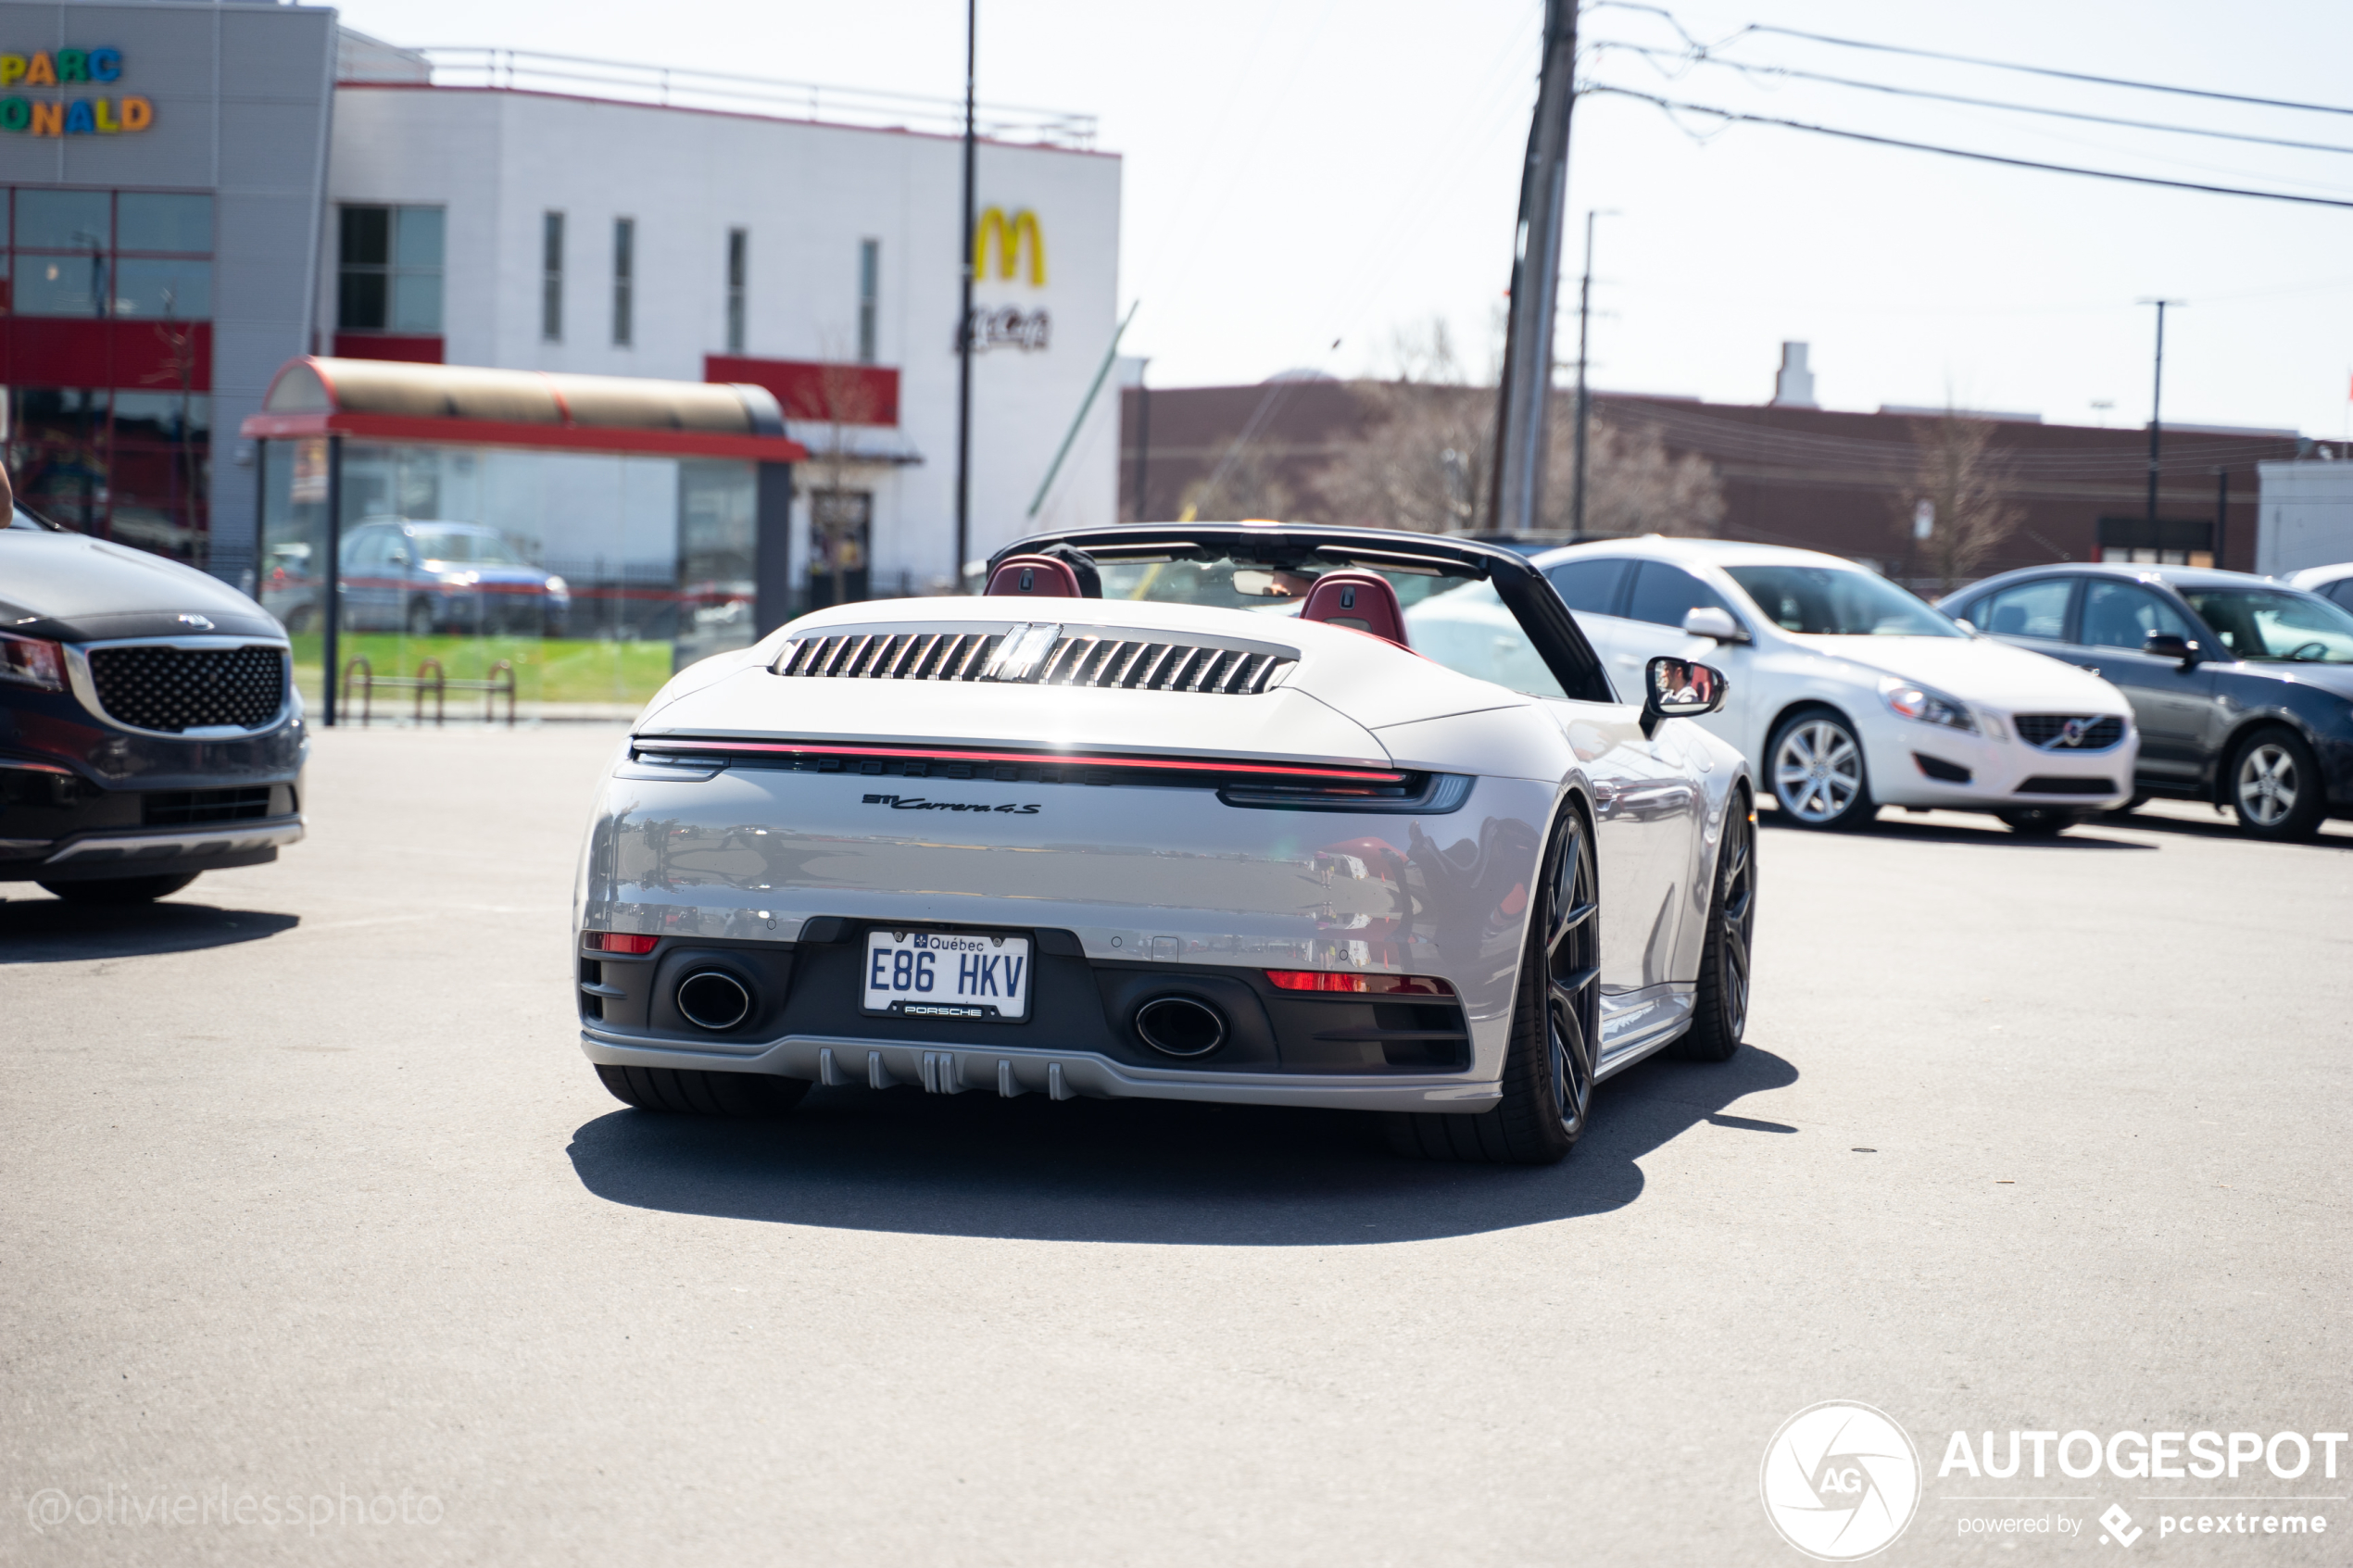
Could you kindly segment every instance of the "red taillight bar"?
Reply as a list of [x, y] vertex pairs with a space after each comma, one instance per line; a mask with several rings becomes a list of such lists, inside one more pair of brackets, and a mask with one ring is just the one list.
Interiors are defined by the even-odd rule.
[[1284, 990], [1400, 995], [1454, 996], [1453, 986], [1441, 978], [1344, 972], [1284, 971], [1271, 970], [1265, 972], [1272, 984]]
[[661, 940], [659, 936], [607, 932], [585, 933], [585, 946], [591, 950], [638, 955], [650, 953]]
[[1338, 768], [1076, 754], [991, 752], [937, 748], [679, 739], [633, 742], [634, 750], [675, 753], [725, 752], [786, 756], [835, 756], [958, 762], [1213, 772], [1397, 784], [1406, 782], [1406, 773]]

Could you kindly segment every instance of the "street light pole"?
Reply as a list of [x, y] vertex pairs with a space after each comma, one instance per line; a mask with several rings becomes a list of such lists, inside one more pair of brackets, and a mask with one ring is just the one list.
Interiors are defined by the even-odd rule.
[[1592, 272], [1594, 221], [1598, 216], [1617, 214], [1590, 209], [1587, 216], [1584, 269], [1580, 283], [1579, 355], [1577, 364], [1576, 417], [1572, 520], [1572, 538], [1581, 538], [1585, 533], [1590, 408], [1588, 379], [1590, 295]]
[[2161, 445], [2161, 399], [2165, 313], [2169, 306], [2179, 305], [2182, 301], [2155, 298], [2137, 301], [2156, 307], [2156, 330], [2151, 418], [2150, 421], [2145, 513], [2148, 534], [2148, 548], [2157, 548], [2160, 448]]
[[976, 0], [967, 0], [967, 59], [964, 114], [960, 270], [961, 304], [958, 332], [959, 373], [955, 505], [955, 544], [951, 580], [961, 591], [969, 546], [973, 310], [974, 307], [976, 149], [975, 126]]

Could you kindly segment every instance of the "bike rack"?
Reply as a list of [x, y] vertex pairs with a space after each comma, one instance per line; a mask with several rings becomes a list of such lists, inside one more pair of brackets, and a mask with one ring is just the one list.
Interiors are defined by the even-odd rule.
[[349, 712], [356, 679], [359, 696], [359, 723], [365, 725], [372, 720], [372, 692], [380, 686], [389, 690], [405, 690], [414, 693], [413, 722], [422, 725], [425, 697], [429, 691], [434, 697], [435, 728], [446, 721], [446, 698], [449, 691], [484, 693], [485, 697], [484, 722], [497, 723], [497, 698], [502, 695], [506, 697], [506, 724], [513, 728], [517, 718], [517, 682], [512, 661], [499, 659], [492, 667], [489, 677], [484, 681], [448, 678], [440, 660], [430, 657], [420, 661], [415, 676], [374, 675], [370, 659], [357, 656], [346, 662], [342, 674], [342, 698], [345, 710]]

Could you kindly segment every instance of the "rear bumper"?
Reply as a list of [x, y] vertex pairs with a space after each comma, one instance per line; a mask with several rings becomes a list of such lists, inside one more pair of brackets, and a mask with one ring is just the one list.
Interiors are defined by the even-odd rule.
[[689, 1047], [623, 1039], [585, 1027], [580, 1041], [591, 1062], [609, 1065], [764, 1073], [833, 1085], [882, 1088], [910, 1084], [934, 1093], [980, 1092], [1011, 1098], [1035, 1092], [1053, 1098], [1147, 1098], [1366, 1110], [1476, 1112], [1491, 1108], [1500, 1098], [1497, 1084], [1466, 1082], [1459, 1077], [1359, 1078], [1140, 1069], [1088, 1053], [1013, 1046], [981, 1048], [835, 1036], [795, 1035], [742, 1048]]

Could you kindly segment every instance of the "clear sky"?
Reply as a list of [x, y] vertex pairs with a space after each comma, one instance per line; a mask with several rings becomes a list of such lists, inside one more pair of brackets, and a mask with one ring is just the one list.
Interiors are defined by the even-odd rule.
[[[1577, 108], [1569, 195], [1573, 224], [1600, 207], [1592, 374], [1597, 386], [1755, 403], [1768, 396], [1782, 339], [1807, 340], [1825, 406], [1937, 405], [2040, 411], [2046, 420], [2141, 425], [2149, 415], [2151, 311], [2133, 301], [2158, 294], [2189, 302], [2168, 320], [2167, 419], [2346, 433], [2353, 368], [2353, 211], [2128, 186], [1987, 166], [1687, 115], [1680, 126], [1649, 104], [1590, 96]], [[1126, 348], [1151, 357], [1154, 385], [1250, 382], [1291, 367], [1352, 374], [1386, 368], [1395, 330], [1442, 316], [1473, 366], [1485, 361], [1505, 282], [1541, 15], [1537, 0], [981, 0], [981, 96], [1099, 115], [1101, 146], [1125, 157], [1124, 298], [1142, 300]], [[1755, 23], [2353, 108], [2353, 5], [2250, 0], [2227, 7], [2170, 0], [1980, 0], [1968, 6], [1837, 0], [1712, 0], [1675, 14], [1709, 43]], [[962, 0], [354, 0], [346, 21], [397, 44], [507, 45], [949, 95], [962, 92]], [[1705, 65], [1670, 76], [1635, 54], [1604, 49], [1586, 61], [1590, 78], [1722, 107], [2035, 159], [2353, 199], [2353, 154], [2305, 152], [1942, 105]], [[1723, 57], [1944, 92], [2353, 147], [2353, 117], [2204, 103], [1751, 35], [1722, 49]], [[1583, 17], [1585, 37], [1672, 46], [1675, 33], [1657, 17], [1605, 6]], [[1573, 232], [1564, 297], [1573, 308], [1580, 237]], [[1563, 319], [1560, 356], [1574, 356], [1574, 315]]]

